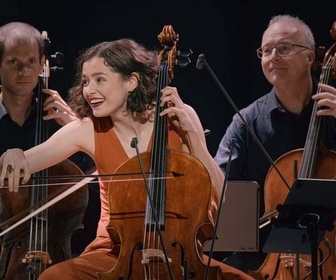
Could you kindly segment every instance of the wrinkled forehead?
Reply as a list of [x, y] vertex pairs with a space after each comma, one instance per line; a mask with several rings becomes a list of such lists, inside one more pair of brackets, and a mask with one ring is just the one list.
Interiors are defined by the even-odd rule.
[[39, 46], [37, 41], [36, 40], [24, 41], [8, 40], [10, 41], [7, 41], [4, 47], [4, 56], [34, 56], [39, 57]]
[[278, 22], [273, 24], [266, 29], [262, 37], [262, 46], [268, 44], [273, 44], [279, 42], [286, 42], [284, 41], [291, 42], [300, 43], [301, 35], [299, 28], [297, 26], [290, 22], [282, 21], [284, 22]]
[[6, 37], [3, 41], [5, 46], [6, 45], [13, 46], [13, 45], [26, 44], [31, 44], [36, 43], [37, 47], [38, 45], [38, 41], [36, 38], [36, 37], [29, 36], [26, 34], [18, 33], [16, 33], [11, 36]]

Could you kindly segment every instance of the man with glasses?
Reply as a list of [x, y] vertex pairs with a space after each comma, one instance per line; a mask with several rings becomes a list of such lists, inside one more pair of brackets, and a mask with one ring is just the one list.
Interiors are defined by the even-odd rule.
[[[315, 44], [313, 35], [309, 27], [299, 18], [288, 15], [279, 15], [272, 18], [262, 37], [261, 47], [257, 49], [257, 55], [261, 60], [261, 66], [265, 77], [272, 86], [271, 91], [261, 97], [245, 108], [240, 111], [241, 115], [251, 128], [269, 156], [268, 158], [255, 140], [238, 114], [234, 116], [232, 122], [228, 127], [220, 143], [215, 158], [215, 159], [225, 174], [228, 164], [232, 140], [235, 139], [235, 144], [232, 150], [232, 160], [228, 176], [228, 180], [251, 180], [256, 181], [261, 185], [260, 212], [262, 216], [265, 210], [264, 193], [263, 186], [267, 177], [267, 173], [271, 166], [271, 160], [275, 161], [281, 156], [292, 150], [304, 147], [313, 107], [315, 100], [321, 109], [316, 113], [322, 117], [323, 125], [321, 131], [323, 142], [329, 149], [336, 150], [336, 89], [331, 86], [317, 83], [311, 75], [311, 66], [315, 59]], [[247, 272], [257, 270], [264, 262], [266, 255], [262, 250], [269, 233], [270, 225], [260, 229], [259, 252], [235, 252], [224, 259], [225, 263]], [[320, 93], [314, 95], [319, 87]], [[284, 202], [279, 200], [279, 204]]]

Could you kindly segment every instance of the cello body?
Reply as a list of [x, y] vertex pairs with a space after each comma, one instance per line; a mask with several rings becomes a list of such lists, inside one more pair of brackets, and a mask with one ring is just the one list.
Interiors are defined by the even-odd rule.
[[[204, 242], [212, 238], [213, 226], [218, 200], [217, 194], [211, 186], [211, 181], [208, 171], [201, 162], [191, 155], [176, 150], [168, 150], [167, 167], [165, 217], [165, 225], [161, 232], [174, 279], [205, 279], [207, 265], [202, 259]], [[146, 279], [144, 271], [153, 269], [158, 274], [153, 274], [151, 279], [171, 279], [165, 258], [162, 246], [150, 248], [144, 248], [145, 214], [147, 192], [137, 157], [134, 157], [121, 166], [116, 172], [121, 174], [140, 173], [129, 181], [126, 175], [122, 183], [118, 175], [118, 182], [112, 182], [109, 187], [110, 221], [107, 229], [115, 246], [119, 247], [119, 255], [117, 265], [106, 273], [99, 273], [99, 280], [126, 279], [140, 280]], [[219, 267], [211, 267], [207, 279], [221, 279]], [[143, 164], [148, 171], [150, 159], [150, 152], [141, 154]], [[175, 171], [177, 175], [173, 175]]]
[[[70, 184], [75, 183], [76, 179], [69, 179], [61, 183], [57, 178], [59, 176], [84, 175], [78, 166], [68, 159], [48, 169], [41, 171], [25, 186], [21, 186], [19, 192], [9, 192], [7, 188], [1, 189], [0, 194], [0, 232], [5, 233], [0, 236], [0, 279], [12, 280], [37, 279], [42, 272], [49, 266], [72, 257], [71, 252], [71, 237], [75, 230], [83, 227], [82, 222], [88, 200], [88, 187], [83, 187], [61, 201], [36, 215], [32, 217], [29, 215], [42, 206], [68, 189]], [[32, 101], [36, 103], [32, 108], [32, 114], [36, 113], [34, 146], [46, 141], [53, 130], [49, 130], [48, 123], [42, 119], [45, 113], [43, 104], [46, 96], [42, 93], [42, 89], [48, 87], [50, 73], [48, 49], [50, 43], [46, 30], [41, 35], [44, 45], [44, 51], [45, 61], [36, 86], [36, 91], [32, 95]], [[24, 135], [27, 147], [32, 147], [30, 136]], [[28, 221], [25, 217], [31, 217]], [[21, 134], [15, 137], [22, 137]]]
[[[37, 279], [40, 273], [49, 266], [67, 259], [71, 258], [71, 238], [74, 231], [83, 227], [82, 222], [88, 200], [88, 191], [86, 185], [66, 198], [50, 207], [47, 211], [48, 218], [46, 222], [41, 217], [37, 216], [23, 223], [0, 238], [0, 279], [13, 280], [22, 279]], [[32, 187], [22, 187], [18, 193], [10, 192], [6, 189], [1, 190], [0, 197], [2, 204], [0, 210], [0, 214], [1, 232], [10, 226], [11, 218], [15, 217], [20, 219], [27, 215], [31, 209]], [[48, 170], [49, 176], [74, 175], [83, 175], [82, 171], [70, 160], [66, 160], [58, 164]], [[60, 185], [57, 179], [50, 179], [47, 184], [56, 184], [53, 186], [43, 186], [38, 188], [49, 188], [49, 192], [48, 201], [70, 187], [67, 185]], [[37, 236], [35, 241], [30, 239], [30, 230], [37, 225], [34, 231], [38, 232], [42, 236]], [[34, 205], [34, 209], [40, 206], [46, 201], [41, 201], [39, 205]], [[75, 181], [69, 179], [68, 182]], [[48, 237], [44, 238], [45, 233]]]
[[[304, 148], [291, 151], [278, 158], [275, 164], [279, 172], [273, 167], [270, 168], [266, 176], [264, 189], [265, 209], [265, 217], [274, 212], [278, 205], [284, 203], [290, 188], [293, 184], [295, 179], [300, 178], [307, 178], [336, 180], [336, 152], [328, 149], [324, 146], [320, 135], [321, 119], [317, 114], [319, 108], [315, 100], [310, 121]], [[326, 231], [323, 239], [318, 246], [316, 254], [317, 267], [313, 266], [311, 254], [297, 254], [269, 253], [261, 267], [255, 271], [249, 273], [258, 280], [265, 279], [291, 279], [299, 280], [303, 279], [316, 280], [329, 280], [336, 279], [336, 247], [335, 240], [336, 234], [335, 221], [332, 231]], [[319, 83], [323, 84], [329, 84], [335, 72], [335, 58], [336, 44], [333, 44], [326, 53], [322, 64]], [[330, 33], [335, 40], [335, 22]], [[316, 94], [322, 92], [319, 87]], [[284, 181], [280, 176], [279, 173], [283, 175]]]
[[[113, 242], [113, 250], [119, 256], [115, 266], [108, 271], [98, 274], [99, 280], [135, 280], [174, 279], [178, 280], [187, 279], [222, 279], [220, 267], [208, 265], [203, 255], [203, 242], [212, 239], [218, 206], [218, 194], [211, 180], [209, 171], [203, 163], [193, 155], [182, 151], [181, 137], [174, 128], [173, 124], [174, 118], [168, 119], [166, 115], [160, 116], [160, 112], [173, 104], [160, 105], [161, 90], [168, 85], [173, 75], [172, 71], [174, 64], [181, 60], [177, 59], [176, 43], [179, 37], [174, 31], [171, 25], [164, 26], [158, 37], [164, 47], [158, 56], [161, 63], [157, 80], [156, 97], [153, 101], [155, 112], [151, 142], [151, 151], [140, 153], [137, 144], [137, 138], [132, 138], [131, 147], [136, 148], [136, 155], [125, 162], [115, 171], [116, 177], [111, 176], [111, 180], [108, 185], [108, 200], [110, 217], [107, 229], [109, 235]], [[169, 131], [169, 124], [172, 125]]]
[[[293, 254], [269, 253], [261, 267], [258, 270], [248, 273], [257, 280], [268, 279], [272, 279], [276, 280], [285, 279], [295, 280], [295, 275], [298, 271], [301, 279], [312, 279], [310, 275], [311, 269], [311, 256], [303, 254], [296, 256]], [[336, 232], [336, 227], [331, 231], [326, 231], [325, 238], [319, 245], [318, 259], [318, 263], [327, 258], [323, 264], [318, 267], [319, 280], [330, 279], [336, 279], [336, 258], [335, 254], [336, 248], [335, 240]], [[273, 167], [268, 172], [265, 182], [265, 213], [269, 213], [276, 208], [278, 204], [282, 204], [285, 200], [289, 191], [286, 185]], [[275, 163], [281, 174], [283, 174], [288, 184], [292, 185], [296, 177], [296, 169], [301, 166], [303, 149], [298, 149], [287, 153], [280, 157]], [[336, 152], [328, 150], [321, 150], [318, 157], [316, 167], [316, 174], [315, 178], [320, 179], [336, 179]]]

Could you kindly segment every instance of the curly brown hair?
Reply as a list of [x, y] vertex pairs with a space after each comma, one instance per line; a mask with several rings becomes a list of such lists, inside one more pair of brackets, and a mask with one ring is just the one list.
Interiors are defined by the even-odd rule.
[[141, 44], [132, 39], [123, 38], [118, 40], [99, 43], [83, 51], [77, 60], [75, 81], [74, 85], [69, 91], [68, 105], [81, 117], [92, 117], [92, 110], [89, 105], [83, 97], [82, 72], [83, 63], [95, 57], [102, 57], [106, 65], [112, 67], [114, 71], [120, 73], [123, 78], [127, 79], [132, 73], [136, 72], [139, 76], [138, 85], [135, 90], [128, 95], [127, 102], [127, 110], [131, 112], [144, 112], [148, 107], [152, 105], [156, 97], [156, 81], [159, 67], [158, 56], [157, 52], [148, 50]]

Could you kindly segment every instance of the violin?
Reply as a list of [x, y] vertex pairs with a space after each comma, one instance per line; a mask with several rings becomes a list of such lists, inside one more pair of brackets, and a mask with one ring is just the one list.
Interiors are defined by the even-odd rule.
[[[50, 201], [66, 190], [67, 186], [58, 184], [57, 176], [76, 175], [83, 175], [82, 171], [70, 160], [66, 160], [40, 173], [28, 182], [29, 187], [22, 187], [18, 193], [9, 192], [5, 189], [1, 192], [2, 206], [0, 213], [0, 228], [2, 233], [0, 241], [0, 279], [12, 280], [21, 279], [37, 279], [42, 272], [49, 266], [72, 257], [71, 252], [71, 237], [74, 231], [82, 227], [82, 222], [88, 199], [88, 192], [87, 187], [83, 187], [65, 199], [50, 207], [31, 215], [37, 209]], [[48, 52], [50, 42], [46, 31], [42, 31], [42, 36], [45, 48], [45, 61], [35, 97], [37, 110], [35, 144], [37, 145], [47, 139], [48, 133], [47, 121], [43, 121], [43, 105], [44, 97], [41, 88], [47, 88], [51, 70]], [[69, 184], [77, 179], [68, 179]], [[54, 179], [46, 179], [51, 176]]]
[[[203, 163], [190, 154], [170, 148], [170, 141], [174, 141], [171, 136], [176, 135], [175, 141], [179, 141], [176, 134], [169, 133], [167, 116], [158, 116], [163, 109], [160, 105], [161, 89], [168, 85], [173, 77], [173, 67], [179, 64], [180, 59], [176, 44], [179, 38], [171, 26], [163, 26], [162, 32], [157, 36], [164, 48], [159, 55], [160, 62], [156, 102], [156, 112], [151, 152], [142, 153], [128, 160], [116, 170], [116, 174], [139, 174], [130, 178], [126, 175], [118, 177], [118, 182], [111, 182], [108, 193], [110, 216], [110, 221], [107, 229], [115, 247], [119, 248], [118, 262], [111, 270], [98, 274], [99, 280], [126, 279], [206, 279], [207, 271], [207, 266], [202, 259], [202, 250], [204, 242], [212, 238], [214, 216], [218, 203], [209, 174]], [[208, 272], [209, 279], [218, 279], [219, 270], [218, 266], [211, 266]], [[188, 63], [188, 57], [181, 60], [182, 65]], [[136, 138], [132, 143], [136, 149]], [[197, 188], [197, 197], [193, 195]]]
[[[292, 185], [297, 178], [301, 178], [336, 179], [336, 151], [327, 149], [323, 144], [320, 138], [321, 118], [316, 115], [318, 108], [315, 101], [313, 109], [304, 148], [288, 152], [276, 160], [275, 164], [280, 172], [285, 175], [287, 183], [282, 180], [274, 168], [270, 167], [265, 180], [265, 216], [271, 216], [277, 213], [276, 209], [279, 204], [284, 202], [289, 191], [288, 185]], [[256, 271], [251, 271], [249, 274], [258, 280], [265, 279], [293, 279], [297, 280], [306, 279], [318, 280], [331, 279], [336, 279], [336, 266], [335, 245], [336, 228], [331, 231], [326, 231], [324, 238], [319, 245], [317, 260], [318, 258], [317, 270], [313, 269], [314, 265], [311, 255], [303, 254], [275, 253], [269, 253], [261, 267]], [[321, 66], [320, 83], [329, 84], [334, 76], [336, 63], [336, 43], [334, 43], [325, 54], [323, 62]], [[330, 35], [336, 40], [336, 22], [334, 22]], [[318, 90], [317, 94], [322, 91]]]

